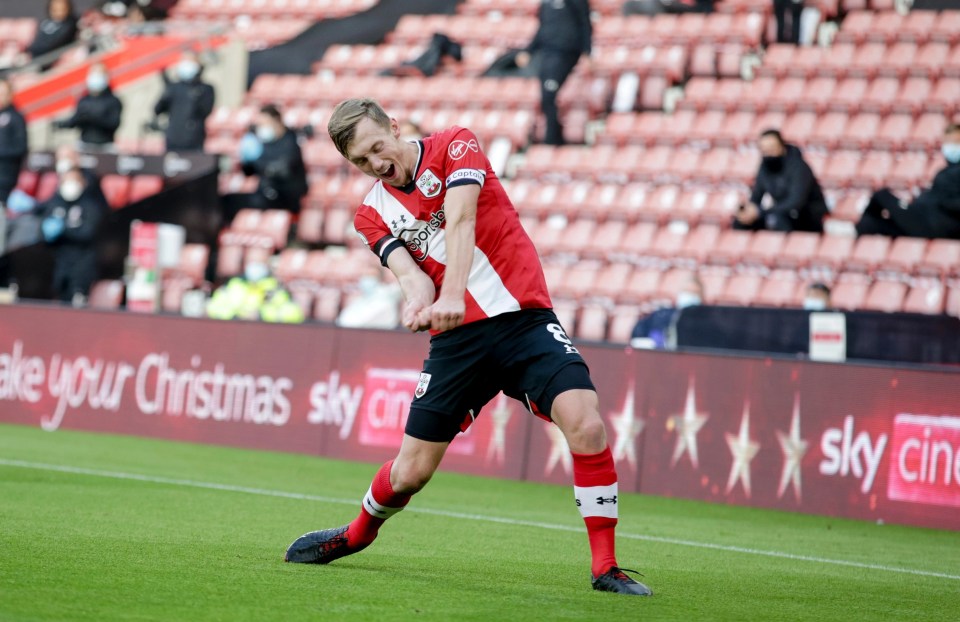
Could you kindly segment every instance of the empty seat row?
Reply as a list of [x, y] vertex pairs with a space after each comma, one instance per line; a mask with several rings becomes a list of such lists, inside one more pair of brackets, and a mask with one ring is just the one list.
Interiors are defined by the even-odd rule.
[[171, 11], [172, 17], [184, 19], [199, 19], [223, 16], [231, 17], [244, 16], [254, 19], [275, 18], [294, 18], [327, 19], [346, 16], [366, 10], [375, 5], [378, 0], [179, 0]]
[[804, 147], [815, 147], [831, 150], [835, 149], [900, 151], [913, 150], [932, 152], [939, 150], [947, 120], [941, 113], [927, 113], [918, 117], [905, 113], [882, 114], [873, 112], [856, 113], [834, 112], [819, 115], [813, 112], [777, 113], [756, 113], [752, 111], [695, 110], [683, 109], [670, 114], [660, 112], [630, 113], [615, 113], [608, 116], [603, 130], [598, 136], [597, 143], [619, 145], [636, 144], [650, 146], [661, 144], [674, 146], [691, 145], [707, 145], [711, 147], [737, 147], [754, 144], [762, 130], [778, 128], [791, 143]]
[[836, 38], [837, 42], [852, 42], [856, 43], [871, 42], [891, 43], [896, 42], [908, 42], [923, 43], [928, 41], [954, 43], [960, 41], [960, 10], [945, 10], [941, 11], [923, 10], [912, 11], [904, 15], [896, 11], [876, 11], [858, 10], [849, 12], [844, 18]]
[[[678, 147], [660, 144], [649, 147], [631, 144], [621, 147], [605, 144], [592, 147], [534, 145], [527, 150], [525, 160], [518, 166], [517, 177], [552, 182], [562, 182], [579, 179], [603, 183], [650, 182], [660, 184], [694, 184], [715, 187], [752, 185], [759, 166], [759, 153], [751, 146], [738, 149], [724, 147], [700, 149], [695, 146]], [[830, 152], [810, 150], [804, 156], [823, 187], [833, 189], [861, 188], [873, 189], [885, 186], [907, 190], [928, 185], [937, 171], [945, 165], [941, 156], [912, 151], [896, 154], [886, 151], [839, 150]], [[784, 129], [784, 137], [793, 142], [793, 134]]]
[[345, 98], [375, 95], [379, 102], [387, 108], [398, 106], [410, 108], [515, 109], [535, 110], [539, 104], [540, 90], [537, 80], [514, 78], [459, 78], [444, 76], [428, 78], [409, 77], [405, 78], [381, 77], [349, 78], [328, 80], [313, 76], [263, 74], [255, 80], [247, 97], [250, 103], [275, 103], [289, 105], [297, 103], [312, 106], [334, 106]]
[[683, 99], [677, 105], [682, 109], [768, 112], [781, 112], [808, 111], [820, 114], [827, 112], [844, 112], [850, 114], [864, 112], [921, 114], [927, 112], [941, 113], [949, 116], [960, 110], [960, 77], [945, 77], [935, 80], [922, 77], [908, 77], [904, 79], [890, 76], [875, 79], [856, 77], [842, 79], [831, 77], [818, 77], [810, 79], [799, 77], [759, 77], [751, 81], [702, 77], [691, 78], [685, 87]]
[[952, 44], [945, 41], [933, 41], [926, 43], [904, 42], [894, 43], [874, 42], [858, 45], [851, 43], [835, 43], [829, 47], [812, 46], [802, 47], [778, 44], [769, 46], [764, 55], [762, 64], [757, 71], [759, 75], [770, 75], [778, 77], [794, 76], [807, 78], [818, 77], [859, 77], [890, 76], [903, 78], [909, 76], [933, 78], [960, 75], [960, 44]]

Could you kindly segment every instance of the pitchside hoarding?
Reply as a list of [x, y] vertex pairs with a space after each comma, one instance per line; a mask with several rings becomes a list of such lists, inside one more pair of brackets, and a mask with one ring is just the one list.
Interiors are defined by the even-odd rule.
[[[597, 385], [623, 490], [960, 530], [960, 373], [738, 357], [625, 350], [611, 347], [581, 347]], [[344, 330], [322, 326], [284, 326], [23, 306], [0, 307], [0, 422], [36, 425], [48, 430], [79, 429], [303, 453], [374, 462], [392, 457], [399, 446], [408, 406], [420, 384], [420, 367], [429, 347], [426, 336], [391, 332]], [[572, 467], [564, 440], [554, 427], [526, 413], [522, 405], [501, 395], [488, 405], [470, 429], [452, 444], [443, 468], [469, 473], [565, 484], [571, 481]]]

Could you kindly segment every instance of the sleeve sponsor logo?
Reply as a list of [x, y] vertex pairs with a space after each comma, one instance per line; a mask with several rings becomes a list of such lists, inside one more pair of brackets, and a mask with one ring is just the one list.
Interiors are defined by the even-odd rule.
[[448, 149], [448, 155], [450, 159], [456, 161], [461, 159], [467, 155], [470, 152], [479, 153], [479, 145], [475, 139], [470, 139], [469, 141], [457, 140], [450, 142]]

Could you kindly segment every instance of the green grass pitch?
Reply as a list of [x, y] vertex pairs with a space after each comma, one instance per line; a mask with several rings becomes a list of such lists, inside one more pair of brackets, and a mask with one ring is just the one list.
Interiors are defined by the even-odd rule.
[[624, 566], [640, 569], [656, 595], [646, 600], [593, 592], [588, 583], [589, 553], [570, 488], [440, 473], [406, 510], [385, 525], [377, 542], [361, 554], [324, 566], [284, 564], [283, 549], [304, 531], [340, 525], [352, 518], [377, 466], [290, 455], [64, 431], [51, 434], [21, 426], [0, 425], [0, 622], [46, 620], [463, 620], [884, 620], [960, 620], [960, 534], [635, 495], [622, 495], [618, 558]]

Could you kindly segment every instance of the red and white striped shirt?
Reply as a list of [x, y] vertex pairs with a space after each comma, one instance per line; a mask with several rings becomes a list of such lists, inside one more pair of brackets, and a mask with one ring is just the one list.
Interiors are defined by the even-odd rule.
[[478, 199], [474, 255], [465, 295], [465, 323], [527, 308], [548, 308], [552, 306], [536, 249], [521, 225], [516, 211], [472, 132], [464, 128], [454, 127], [430, 136], [419, 143], [420, 153], [412, 183], [402, 189], [377, 181], [358, 209], [355, 218], [355, 227], [365, 243], [385, 261], [394, 240], [400, 240], [425, 273], [431, 277], [439, 293], [443, 281], [446, 262], [444, 199], [448, 188], [476, 183], [482, 187]]

